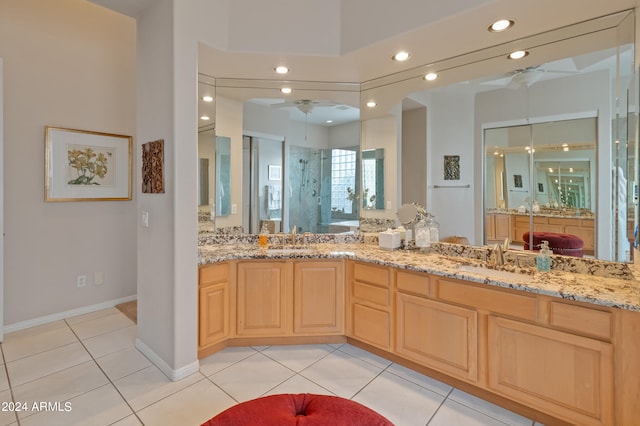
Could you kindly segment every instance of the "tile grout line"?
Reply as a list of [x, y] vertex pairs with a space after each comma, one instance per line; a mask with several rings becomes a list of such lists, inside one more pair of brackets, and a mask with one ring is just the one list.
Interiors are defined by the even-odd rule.
[[449, 397], [455, 388], [451, 386], [451, 388], [447, 394], [439, 405], [428, 420], [425, 426], [428, 426], [429, 424], [435, 417]]
[[[13, 391], [13, 388], [11, 384], [11, 380], [9, 376], [6, 359], [4, 357], [4, 348], [2, 344], [0, 342], [0, 351], [4, 362], [3, 367], [4, 368], [7, 379], [8, 384], [11, 397], [11, 401], [15, 404], [15, 399]], [[17, 411], [14, 410], [13, 414], [14, 414], [18, 426], [21, 424], [19, 416], [17, 415]]]
[[[302, 374], [303, 371], [318, 363], [318, 362], [339, 351], [339, 350], [342, 345], [338, 347], [334, 347], [329, 344], [321, 344], [327, 346], [332, 349], [326, 354], [305, 367], [301, 371], [296, 371], [290, 368], [283, 364], [279, 361], [260, 351], [262, 353], [267, 357], [282, 366], [294, 372], [294, 375], [288, 378], [277, 385], [268, 390], [267, 392], [274, 389], [292, 378], [296, 376], [302, 377], [304, 379], [325, 390], [336, 397], [335, 393], [318, 383], [314, 381]], [[277, 345], [269, 345], [265, 350], [269, 348]], [[262, 396], [263, 396], [267, 393], [265, 392]]]
[[[92, 354], [85, 345], [84, 343], [76, 333], [66, 319], [64, 321], [71, 331], [76, 337], [82, 346], [89, 355], [91, 359], [106, 378], [108, 382], [115, 390], [120, 396], [127, 406], [129, 407], [133, 414], [142, 425], [144, 424], [136, 412], [115, 384], [100, 365]], [[128, 416], [123, 417], [115, 422], [117, 422], [122, 420]]]

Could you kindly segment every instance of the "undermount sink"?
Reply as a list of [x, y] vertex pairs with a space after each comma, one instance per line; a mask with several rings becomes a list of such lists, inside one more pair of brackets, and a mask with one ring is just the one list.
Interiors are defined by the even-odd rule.
[[293, 245], [289, 246], [283, 245], [285, 246], [274, 246], [270, 247], [265, 250], [267, 254], [309, 254], [314, 252], [314, 249], [310, 248], [306, 246], [297, 246]]
[[513, 272], [501, 270], [487, 268], [487, 267], [472, 265], [464, 264], [457, 265], [457, 269], [464, 272], [468, 272], [484, 276], [490, 278], [499, 280], [510, 281], [531, 281], [531, 275], [524, 273]]

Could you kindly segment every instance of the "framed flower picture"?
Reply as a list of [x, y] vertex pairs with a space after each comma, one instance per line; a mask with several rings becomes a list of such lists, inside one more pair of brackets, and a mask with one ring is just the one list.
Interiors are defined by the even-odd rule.
[[132, 137], [121, 135], [45, 126], [45, 202], [132, 200]]

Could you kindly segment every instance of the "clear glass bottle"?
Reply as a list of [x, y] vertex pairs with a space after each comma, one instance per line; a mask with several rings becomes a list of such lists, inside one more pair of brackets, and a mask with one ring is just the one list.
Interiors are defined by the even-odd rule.
[[551, 252], [548, 241], [544, 240], [545, 241], [541, 241], [540, 247], [540, 251], [536, 257], [536, 265], [538, 271], [547, 272], [551, 270]]
[[429, 227], [425, 218], [421, 218], [414, 226], [414, 235], [415, 243], [416, 247], [422, 248], [426, 248], [430, 247], [431, 241], [430, 235], [431, 236]]
[[431, 243], [435, 243], [439, 242], [439, 223], [435, 220], [435, 216], [431, 215], [430, 214], [427, 218], [427, 225], [429, 229], [430, 237], [430, 241]]
[[263, 223], [258, 239], [258, 243], [261, 248], [266, 248], [268, 245], [268, 238], [269, 232], [266, 223]]

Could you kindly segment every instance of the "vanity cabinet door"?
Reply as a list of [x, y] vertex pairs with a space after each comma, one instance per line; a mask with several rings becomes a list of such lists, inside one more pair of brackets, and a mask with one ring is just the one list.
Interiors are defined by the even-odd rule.
[[294, 334], [344, 334], [344, 275], [341, 261], [300, 261], [295, 263], [294, 268]]
[[290, 263], [273, 261], [238, 262], [237, 285], [237, 317], [236, 332], [239, 337], [256, 336], [280, 336], [292, 334], [291, 327], [292, 308]]
[[397, 305], [397, 313], [396, 352], [425, 366], [471, 382], [478, 381], [478, 315], [476, 311], [398, 292], [396, 301]]
[[601, 341], [489, 315], [488, 329], [489, 388], [511, 399], [574, 424], [586, 425], [613, 425], [613, 349], [611, 344]]
[[230, 322], [229, 311], [229, 265], [226, 263], [205, 266], [199, 269], [199, 349], [201, 349], [222, 341], [229, 337], [229, 326]]
[[508, 238], [511, 239], [512, 222], [511, 217], [512, 219], [512, 215], [498, 214], [494, 216], [495, 222], [495, 236], [497, 240], [503, 241]]
[[204, 287], [199, 289], [199, 309], [200, 313], [199, 324], [199, 347], [205, 347], [217, 343], [229, 337], [229, 283], [225, 282]]
[[512, 215], [506, 214], [499, 214], [491, 213], [486, 215], [486, 235], [487, 243], [494, 243], [498, 242], [502, 243], [507, 238], [512, 239], [512, 231], [513, 227], [512, 222]]

